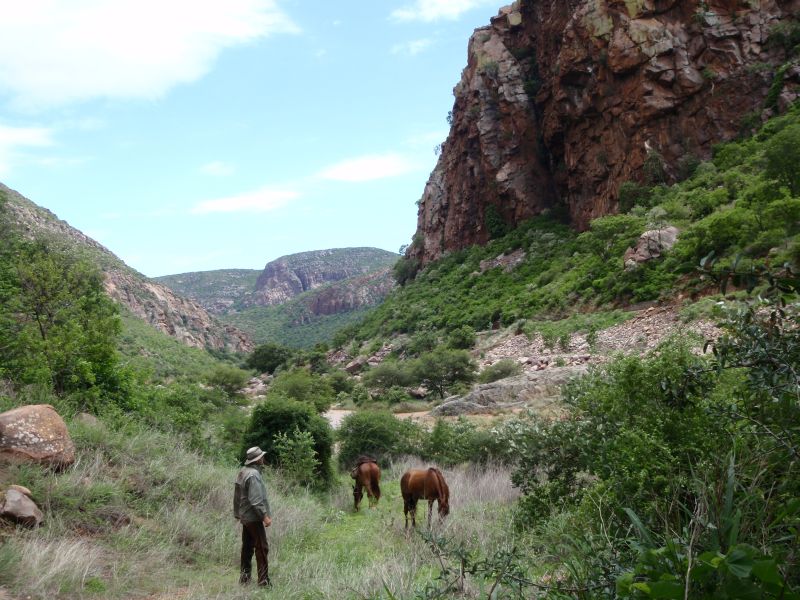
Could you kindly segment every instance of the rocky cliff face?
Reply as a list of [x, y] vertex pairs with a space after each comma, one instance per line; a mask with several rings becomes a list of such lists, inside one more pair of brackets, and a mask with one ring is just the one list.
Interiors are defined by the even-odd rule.
[[[709, 158], [713, 144], [738, 136], [744, 119], [759, 119], [797, 99], [800, 82], [800, 68], [788, 61], [785, 49], [769, 41], [770, 32], [780, 23], [792, 23], [800, 14], [800, 0], [521, 0], [500, 10], [489, 26], [477, 29], [469, 41], [468, 63], [456, 88], [450, 133], [420, 201], [417, 234], [408, 254], [425, 264], [448, 251], [490, 240], [493, 223], [512, 225], [553, 207], [567, 211], [576, 228], [586, 228], [591, 219], [616, 211], [619, 185], [626, 181], [677, 180], [690, 161]], [[768, 93], [775, 102], [765, 108]]]
[[396, 285], [389, 268], [381, 270], [361, 276], [355, 277], [329, 285], [309, 295], [304, 302], [310, 313], [316, 316], [331, 315], [348, 312], [375, 305], [381, 302]]
[[373, 248], [345, 248], [306, 252], [282, 257], [267, 264], [256, 282], [255, 290], [241, 301], [242, 307], [257, 306], [271, 306], [283, 304], [300, 294], [313, 290], [332, 282], [340, 281], [363, 275], [379, 269], [385, 269], [397, 260], [397, 254]]
[[90, 258], [104, 272], [106, 292], [115, 300], [160, 331], [177, 339], [189, 346], [210, 349], [223, 349], [235, 352], [251, 352], [254, 346], [249, 336], [232, 326], [221, 324], [196, 302], [177, 295], [168, 288], [145, 277], [128, 266], [106, 248], [46, 210], [36, 205], [0, 183], [0, 192], [5, 193], [9, 200], [10, 215], [22, 232], [30, 237], [45, 237], [66, 250], [78, 252]]

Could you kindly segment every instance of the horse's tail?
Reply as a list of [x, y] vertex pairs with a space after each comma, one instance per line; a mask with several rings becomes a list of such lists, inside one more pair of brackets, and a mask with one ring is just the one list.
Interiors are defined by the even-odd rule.
[[381, 493], [379, 482], [378, 478], [372, 478], [370, 482], [371, 486], [372, 494], [376, 501], [380, 499]]
[[[449, 488], [441, 471], [435, 467], [430, 467], [430, 471], [434, 473], [437, 479], [440, 491], [440, 498], [439, 500], [440, 510], [445, 515], [449, 513]], [[444, 506], [444, 511], [442, 508]]]

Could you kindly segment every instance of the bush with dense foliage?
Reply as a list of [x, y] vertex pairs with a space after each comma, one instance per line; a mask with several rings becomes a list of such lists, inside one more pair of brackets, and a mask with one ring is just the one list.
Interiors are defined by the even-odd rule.
[[268, 343], [257, 346], [251, 355], [248, 356], [246, 363], [247, 367], [258, 371], [262, 373], [272, 374], [275, 370], [289, 362], [294, 355], [294, 351], [287, 347], [273, 343]]
[[340, 466], [344, 469], [351, 468], [359, 456], [365, 455], [373, 457], [383, 466], [388, 466], [390, 461], [408, 455], [420, 455], [424, 432], [420, 427], [409, 420], [400, 420], [390, 413], [385, 411], [364, 410], [350, 414], [342, 422], [337, 432], [337, 438], [340, 443], [338, 459]]
[[310, 372], [303, 368], [296, 368], [289, 371], [281, 372], [272, 383], [269, 390], [269, 397], [285, 397], [308, 403], [321, 413], [329, 409], [334, 400], [336, 395], [330, 381], [325, 377]]
[[240, 455], [244, 456], [248, 447], [259, 446], [266, 454], [266, 462], [279, 467], [279, 455], [276, 445], [278, 435], [282, 433], [288, 436], [293, 436], [296, 430], [310, 434], [314, 441], [313, 448], [316, 453], [316, 459], [319, 463], [314, 470], [316, 477], [320, 484], [327, 485], [332, 481], [333, 473], [331, 462], [333, 446], [333, 433], [327, 420], [319, 415], [309, 403], [272, 395], [269, 399], [255, 407], [244, 435]]
[[247, 383], [250, 378], [250, 373], [241, 369], [227, 365], [219, 365], [213, 369], [207, 378], [208, 385], [219, 389], [226, 394], [229, 399], [235, 399], [240, 393]]
[[310, 432], [301, 430], [297, 426], [291, 433], [281, 432], [274, 437], [274, 445], [277, 455], [277, 464], [288, 480], [301, 485], [312, 486], [318, 483], [316, 475], [320, 464], [316, 457], [317, 453], [314, 447], [314, 439]]
[[455, 350], [439, 347], [432, 351], [421, 355], [418, 359], [412, 361], [410, 368], [416, 380], [427, 388], [436, 392], [440, 398], [444, 398], [447, 391], [457, 384], [468, 384], [475, 380], [476, 364], [465, 350]]
[[518, 375], [522, 373], [522, 368], [519, 363], [511, 359], [503, 359], [483, 369], [480, 373], [477, 378], [480, 383], [490, 383], [502, 379]]

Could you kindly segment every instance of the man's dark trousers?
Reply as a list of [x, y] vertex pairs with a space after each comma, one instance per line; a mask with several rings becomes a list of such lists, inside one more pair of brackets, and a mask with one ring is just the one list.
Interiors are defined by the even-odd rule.
[[268, 573], [268, 544], [264, 524], [259, 521], [254, 522], [242, 522], [242, 539], [240, 583], [244, 584], [249, 582], [251, 578], [252, 562], [253, 555], [255, 552], [259, 585], [271, 585]]

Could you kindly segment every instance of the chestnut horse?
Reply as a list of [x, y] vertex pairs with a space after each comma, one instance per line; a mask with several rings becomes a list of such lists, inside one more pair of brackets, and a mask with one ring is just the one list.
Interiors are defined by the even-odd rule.
[[401, 491], [404, 502], [405, 528], [408, 529], [408, 515], [410, 511], [412, 518], [412, 527], [416, 526], [415, 521], [417, 500], [422, 499], [428, 500], [428, 529], [431, 525], [433, 501], [438, 500], [438, 512], [440, 520], [449, 514], [449, 488], [440, 470], [433, 466], [425, 470], [415, 469], [408, 470], [401, 478]]
[[369, 499], [369, 506], [371, 507], [377, 504], [380, 498], [381, 493], [379, 484], [381, 473], [376, 461], [369, 457], [363, 456], [358, 458], [356, 465], [350, 473], [355, 482], [353, 486], [354, 505], [355, 511], [359, 511], [359, 505], [363, 495], [363, 489], [366, 489]]

